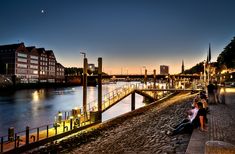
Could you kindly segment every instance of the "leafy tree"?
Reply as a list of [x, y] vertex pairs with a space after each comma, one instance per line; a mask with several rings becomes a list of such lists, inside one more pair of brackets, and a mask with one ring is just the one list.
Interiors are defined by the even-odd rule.
[[231, 68], [235, 68], [235, 36], [232, 41], [228, 44], [220, 54], [217, 59], [218, 65], [219, 68], [222, 69], [222, 67], [226, 66], [228, 69]]
[[82, 74], [83, 70], [82, 68], [72, 67], [68, 67], [70, 68], [65, 68], [65, 75], [68, 76], [77, 76]]
[[204, 69], [203, 62], [201, 62], [197, 64], [196, 65], [189, 69], [184, 71], [184, 74], [191, 74], [203, 72]]

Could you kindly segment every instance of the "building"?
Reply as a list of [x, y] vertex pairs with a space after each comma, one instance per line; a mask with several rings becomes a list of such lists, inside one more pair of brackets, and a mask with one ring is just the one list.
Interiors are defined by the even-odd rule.
[[[64, 67], [60, 64], [58, 62], [58, 72], [56, 72], [57, 62], [54, 54], [52, 50], [46, 50], [43, 48], [36, 48], [35, 46], [25, 47], [24, 43], [17, 43], [19, 44], [1, 45], [0, 48], [0, 74], [4, 75], [9, 78], [11, 77], [15, 77], [15, 81], [18, 83], [26, 83], [49, 82], [63, 82], [64, 80]], [[59, 75], [58, 77], [55, 75]]]
[[35, 83], [39, 81], [39, 55], [37, 49], [33, 46], [31, 47], [26, 47], [26, 48], [28, 52], [28, 58], [29, 56], [28, 61], [28, 82], [31, 83]]
[[169, 73], [169, 66], [164, 65], [160, 65], [160, 75], [168, 75]]
[[56, 70], [55, 73], [55, 81], [58, 82], [64, 82], [65, 77], [64, 72], [64, 66], [59, 63], [55, 63], [57, 64], [54, 66], [56, 66], [55, 69]]

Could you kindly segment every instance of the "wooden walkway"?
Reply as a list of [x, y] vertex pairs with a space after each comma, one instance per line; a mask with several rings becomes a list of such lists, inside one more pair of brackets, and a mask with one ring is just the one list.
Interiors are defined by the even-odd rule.
[[[103, 96], [102, 107], [102, 112], [104, 112], [114, 105], [116, 104], [126, 97], [133, 93], [137, 93], [152, 100], [156, 100], [162, 98], [167, 93], [172, 92], [191, 91], [201, 91], [201, 89], [160, 89], [154, 89], [151, 87], [149, 86], [148, 88], [146, 85], [142, 84], [130, 84], [122, 87], [118, 88], [111, 92]], [[90, 102], [87, 106], [88, 112], [91, 111], [98, 111], [98, 101], [97, 100]]]

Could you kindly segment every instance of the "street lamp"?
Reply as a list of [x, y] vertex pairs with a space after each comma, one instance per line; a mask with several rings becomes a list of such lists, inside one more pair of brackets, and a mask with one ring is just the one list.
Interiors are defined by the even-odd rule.
[[145, 86], [147, 83], [147, 71], [146, 66], [143, 66], [143, 68], [145, 68], [144, 81]]
[[84, 56], [83, 61], [83, 107], [84, 117], [86, 121], [87, 119], [87, 73], [88, 61], [86, 57], [86, 53], [84, 52], [80, 52], [80, 54], [82, 54]]
[[86, 57], [86, 53], [84, 52], [80, 52], [80, 55], [81, 53], [84, 57], [85, 59]]

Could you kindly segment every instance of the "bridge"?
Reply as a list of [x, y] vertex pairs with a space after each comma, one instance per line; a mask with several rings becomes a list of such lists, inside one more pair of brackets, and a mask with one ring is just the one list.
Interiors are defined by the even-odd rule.
[[[200, 91], [203, 89], [194, 89], [190, 88], [186, 89], [176, 88], [163, 88], [165, 89], [156, 88], [152, 85], [147, 86], [147, 85], [139, 83], [140, 84], [128, 84], [118, 88], [109, 93], [108, 93], [103, 96], [102, 105], [102, 113], [109, 109], [111, 107], [119, 102], [123, 99], [130, 95], [134, 95], [136, 93], [143, 96], [144, 97], [146, 97], [152, 101], [155, 101], [159, 99], [164, 96], [165, 96], [165, 93], [173, 92], [192, 91]], [[91, 112], [98, 111], [98, 108], [97, 103], [98, 105], [98, 100], [95, 100], [87, 104], [88, 112]], [[135, 96], [132, 96], [132, 100], [133, 98]]]

